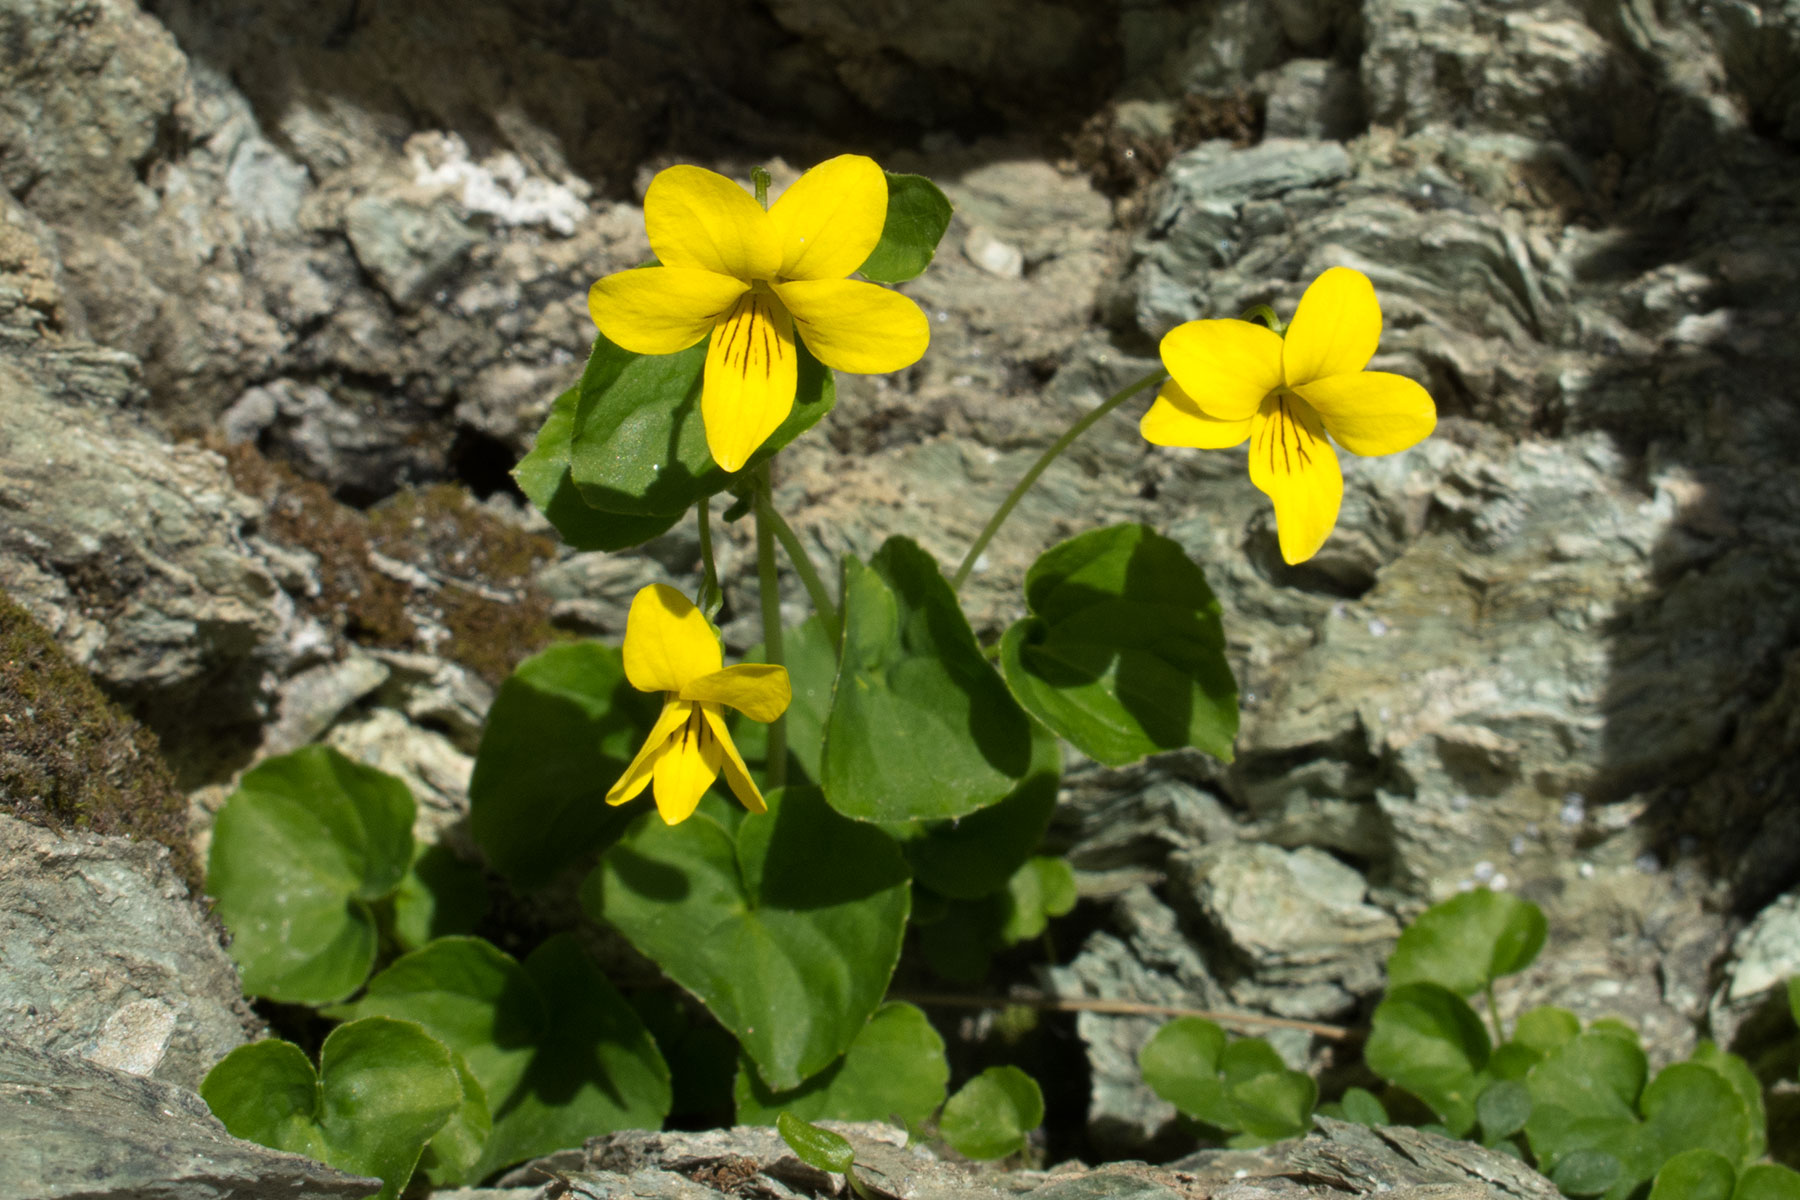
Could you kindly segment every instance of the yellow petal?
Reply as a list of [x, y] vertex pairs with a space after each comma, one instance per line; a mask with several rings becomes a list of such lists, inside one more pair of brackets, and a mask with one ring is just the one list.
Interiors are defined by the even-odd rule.
[[791, 701], [791, 686], [788, 673], [783, 666], [757, 663], [746, 663], [732, 666], [690, 682], [679, 694], [679, 699], [732, 707], [760, 723], [772, 722], [783, 714]]
[[1219, 421], [1244, 421], [1257, 411], [1266, 396], [1281, 385], [1282, 338], [1267, 327], [1242, 320], [1221, 319], [1187, 322], [1166, 333], [1159, 346], [1163, 364], [1197, 408]]
[[849, 373], [872, 374], [898, 370], [918, 362], [927, 348], [930, 335], [929, 323], [919, 306], [904, 295], [867, 282], [843, 279], [782, 282], [772, 285], [790, 313], [807, 348], [826, 366]]
[[1382, 320], [1373, 285], [1363, 273], [1347, 267], [1334, 267], [1321, 274], [1307, 289], [1286, 332], [1282, 362], [1284, 381], [1289, 387], [1337, 375], [1361, 371], [1371, 359], [1379, 342]]
[[704, 704], [702, 711], [717, 745], [721, 748], [723, 771], [730, 789], [747, 810], [754, 813], [767, 813], [766, 803], [737, 750], [716, 707]]
[[629, 609], [623, 649], [623, 663], [628, 680], [638, 691], [679, 693], [689, 682], [720, 671], [723, 659], [717, 635], [702, 613], [676, 589], [660, 583], [641, 588]]
[[797, 365], [792, 319], [772, 295], [755, 289], [741, 298], [730, 314], [714, 331], [704, 370], [701, 410], [709, 451], [716, 462], [727, 471], [737, 471], [787, 417], [793, 406], [797, 383]]
[[1141, 436], [1155, 445], [1219, 449], [1234, 447], [1249, 438], [1252, 418], [1235, 421], [1219, 420], [1203, 412], [1174, 380], [1170, 379], [1163, 384], [1155, 401], [1140, 422]]
[[1314, 380], [1295, 389], [1317, 412], [1328, 433], [1350, 452], [1365, 456], [1390, 454], [1409, 448], [1430, 434], [1435, 427], [1436, 415], [1434, 401], [1419, 383], [1398, 374], [1364, 371]]
[[655, 761], [672, 733], [687, 720], [689, 706], [673, 701], [667, 702], [640, 750], [617, 781], [612, 786], [605, 796], [607, 804], [616, 806], [627, 802], [639, 795], [650, 782]]
[[785, 280], [841, 279], [858, 269], [878, 243], [885, 223], [888, 195], [886, 176], [873, 159], [848, 153], [823, 162], [809, 170], [775, 202], [768, 212], [778, 232], [783, 253], [779, 274]]
[[698, 705], [685, 705], [686, 719], [666, 741], [653, 766], [653, 790], [658, 811], [667, 825], [675, 825], [691, 815], [719, 772], [722, 755], [718, 740]]
[[589, 311], [597, 327], [611, 341], [635, 354], [674, 354], [702, 340], [749, 286], [744, 281], [709, 271], [689, 268], [655, 267], [622, 271], [596, 281], [589, 293]]
[[781, 241], [769, 216], [748, 192], [728, 178], [697, 166], [679, 165], [663, 170], [654, 178], [646, 194], [644, 206], [646, 229], [652, 249], [663, 266], [706, 269], [748, 281], [773, 277], [782, 262]]
[[1324, 543], [1335, 525], [1343, 493], [1342, 476], [1335, 452], [1326, 440], [1319, 418], [1305, 402], [1285, 391], [1270, 397], [1252, 420], [1249, 472], [1252, 482], [1273, 500], [1282, 555], [1287, 564], [1296, 564], [1312, 557]]

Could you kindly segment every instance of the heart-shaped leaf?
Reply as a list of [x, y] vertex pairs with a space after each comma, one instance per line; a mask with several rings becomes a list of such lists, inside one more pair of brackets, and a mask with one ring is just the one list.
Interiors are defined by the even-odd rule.
[[1402, 933], [1388, 963], [1389, 987], [1393, 988], [1416, 982], [1433, 982], [1465, 996], [1483, 990], [1497, 978], [1522, 970], [1534, 960], [1545, 940], [1547, 924], [1539, 906], [1511, 894], [1480, 888], [1457, 895], [1426, 910]]
[[533, 448], [511, 471], [518, 486], [572, 548], [584, 551], [611, 551], [636, 546], [663, 533], [681, 519], [682, 513], [646, 516], [631, 516], [590, 507], [574, 483], [569, 466], [571, 441], [580, 401], [579, 385], [559, 395], [539, 432]]
[[591, 916], [608, 921], [736, 1034], [766, 1084], [778, 1090], [794, 1089], [846, 1051], [880, 1003], [898, 956], [910, 901], [905, 862], [894, 842], [877, 828], [839, 816], [813, 788], [791, 788], [768, 794], [769, 815], [722, 818], [722, 802], [710, 797], [693, 817], [674, 827], [647, 816], [606, 853], [582, 890], [583, 905]]
[[1031, 722], [1031, 762], [1025, 779], [1002, 801], [964, 817], [949, 820], [887, 823], [881, 826], [900, 843], [917, 881], [945, 897], [974, 900], [1006, 887], [1042, 839], [1054, 809], [1060, 787], [1061, 747], [1057, 739], [1038, 723]]
[[1800, 1173], [1785, 1165], [1769, 1163], [1760, 1163], [1749, 1166], [1742, 1171], [1732, 1195], [1732, 1200], [1800, 1200]]
[[1732, 1200], [1737, 1175], [1733, 1162], [1710, 1149], [1690, 1149], [1671, 1157], [1657, 1173], [1647, 1200]]
[[462, 1087], [462, 1102], [428, 1143], [417, 1167], [435, 1186], [450, 1187], [467, 1180], [478, 1162], [492, 1129], [492, 1120], [487, 1106], [485, 1093], [464, 1059], [453, 1051], [452, 1060]]
[[1158, 752], [1193, 746], [1229, 762], [1238, 724], [1236, 685], [1226, 659], [1218, 604], [1201, 571], [1173, 541], [1135, 523], [1096, 530], [1049, 549], [1028, 571], [1025, 587], [1029, 616], [1011, 626], [1002, 640], [1000, 660], [1011, 691], [1033, 715], [1095, 760], [1116, 767]]
[[833, 808], [859, 820], [885, 823], [961, 817], [1004, 800], [1033, 772], [1031, 723], [983, 655], [949, 585], [928, 553], [906, 538], [892, 538], [877, 552], [869, 567], [847, 559], [843, 651], [827, 726], [822, 766], [824, 791]]
[[1500, 1079], [1483, 1090], [1476, 1102], [1476, 1110], [1484, 1144], [1492, 1145], [1524, 1129], [1531, 1112], [1531, 1094], [1525, 1083], [1515, 1079]]
[[1378, 1075], [1413, 1093], [1433, 1109], [1455, 1137], [1465, 1137], [1476, 1121], [1475, 1101], [1489, 1081], [1486, 1070], [1492, 1046], [1478, 1016], [1461, 996], [1435, 983], [1414, 983], [1390, 990], [1373, 1014], [1371, 1034], [1364, 1050], [1365, 1061]]
[[897, 1120], [909, 1128], [925, 1120], [944, 1102], [949, 1071], [942, 1039], [921, 1011], [908, 1003], [894, 1002], [883, 1005], [858, 1034], [843, 1057], [797, 1089], [781, 1092], [769, 1090], [749, 1064], [740, 1064], [735, 1087], [737, 1124], [768, 1125], [783, 1111], [804, 1120], [879, 1121]]
[[604, 794], [625, 768], [660, 711], [660, 698], [633, 689], [625, 677], [620, 651], [595, 641], [554, 646], [524, 661], [503, 684], [491, 706], [469, 786], [471, 833], [493, 865], [517, 886], [531, 888], [547, 883], [560, 871], [616, 839], [635, 814], [604, 803]]
[[298, 1046], [276, 1040], [259, 1042], [233, 1050], [202, 1081], [200, 1094], [232, 1135], [276, 1149], [307, 1155], [337, 1168], [382, 1179], [381, 1200], [392, 1200], [409, 1180], [427, 1142], [461, 1106], [464, 1092], [449, 1050], [414, 1023], [377, 1017], [341, 1025], [324, 1040], [317, 1074]]
[[1270, 1044], [1258, 1038], [1230, 1040], [1218, 1025], [1200, 1018], [1182, 1018], [1165, 1024], [1141, 1049], [1138, 1062], [1145, 1080], [1157, 1094], [1191, 1118], [1223, 1130], [1246, 1132], [1254, 1143], [1294, 1136], [1309, 1128], [1317, 1096], [1316, 1084], [1306, 1073], [1290, 1070]]
[[1320, 1107], [1320, 1112], [1338, 1119], [1373, 1127], [1380, 1127], [1391, 1123], [1386, 1109], [1378, 1097], [1367, 1090], [1359, 1087], [1350, 1087], [1336, 1104]]
[[946, 1103], [940, 1121], [940, 1134], [959, 1153], [975, 1161], [999, 1158], [1023, 1150], [1028, 1134], [1043, 1121], [1044, 1109], [1041, 1091], [1033, 1078], [1014, 1066], [989, 1067], [967, 1083]]
[[[1710, 1040], [1702, 1038], [1690, 1056], [1690, 1062], [1715, 1071], [1725, 1079], [1743, 1104], [1748, 1117], [1743, 1127], [1746, 1139], [1737, 1150], [1739, 1162], [1747, 1162], [1761, 1157], [1767, 1148], [1767, 1118], [1761, 1085], [1743, 1058], [1723, 1050]], [[1716, 1146], [1722, 1151], [1728, 1150], [1726, 1146]]]
[[349, 1010], [358, 1016], [383, 1015], [414, 1021], [463, 1057], [487, 1097], [493, 1126], [479, 1159], [465, 1177], [473, 1178], [607, 1131], [659, 1127], [671, 1104], [668, 1069], [637, 1014], [582, 952], [573, 935], [564, 934], [546, 941], [522, 965], [480, 938], [446, 938], [403, 957], [372, 979], [365, 995]]
[[585, 501], [594, 508], [643, 517], [677, 518], [702, 497], [725, 489], [820, 420], [835, 404], [835, 386], [831, 373], [797, 340], [798, 378], [792, 412], [737, 473], [726, 472], [711, 459], [699, 406], [708, 339], [674, 355], [638, 356], [615, 345], [603, 336], [597, 338], [582, 380], [569, 451], [570, 474]]
[[318, 1005], [339, 1001], [362, 984], [373, 964], [378, 939], [372, 904], [393, 892], [411, 864], [415, 801], [402, 781], [323, 746], [312, 746], [268, 760], [247, 772], [217, 817], [209, 860], [207, 889], [217, 900], [217, 912], [234, 937], [229, 950], [240, 969], [245, 993], [285, 1002]]
[[917, 277], [929, 264], [952, 216], [952, 204], [940, 189], [924, 176], [887, 172], [888, 202], [884, 228], [879, 242], [859, 269], [863, 277], [877, 282], [898, 283]]

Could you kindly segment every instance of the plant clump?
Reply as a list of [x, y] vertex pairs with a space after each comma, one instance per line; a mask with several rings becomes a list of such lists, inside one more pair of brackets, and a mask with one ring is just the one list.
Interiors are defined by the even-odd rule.
[[175, 869], [197, 894], [202, 876], [186, 834], [186, 802], [162, 757], [156, 737], [105, 695], [87, 672], [68, 658], [52, 637], [21, 607], [0, 591], [0, 810], [37, 824], [154, 841], [169, 848]]

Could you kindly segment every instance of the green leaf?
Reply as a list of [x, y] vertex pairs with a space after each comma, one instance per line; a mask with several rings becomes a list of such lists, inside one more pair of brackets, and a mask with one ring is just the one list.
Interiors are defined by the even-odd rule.
[[1007, 917], [1001, 931], [1002, 942], [1009, 945], [1040, 936], [1046, 930], [1049, 918], [1067, 914], [1074, 906], [1077, 896], [1073, 871], [1065, 859], [1041, 856], [1028, 860], [1009, 879], [1007, 887]]
[[1476, 1101], [1476, 1111], [1482, 1132], [1484, 1144], [1491, 1144], [1512, 1136], [1524, 1128], [1531, 1112], [1531, 1093], [1523, 1082], [1513, 1079], [1501, 1079], [1484, 1089]]
[[952, 205], [940, 189], [924, 176], [886, 172], [888, 187], [887, 213], [881, 239], [859, 270], [864, 277], [875, 282], [896, 283], [907, 281], [922, 273], [932, 260], [936, 249], [952, 218]]
[[1365, 1061], [1378, 1075], [1415, 1094], [1434, 1110], [1456, 1137], [1465, 1137], [1476, 1121], [1475, 1101], [1488, 1081], [1486, 1073], [1491, 1045], [1479, 1018], [1460, 995], [1434, 983], [1415, 983], [1392, 989], [1373, 1013], [1371, 1034], [1364, 1051]]
[[792, 412], [737, 473], [726, 472], [713, 461], [707, 448], [700, 407], [703, 369], [709, 340], [672, 355], [640, 356], [616, 346], [602, 335], [597, 338], [582, 380], [569, 454], [571, 475], [583, 499], [593, 508], [643, 517], [679, 518], [700, 498], [724, 490], [820, 420], [836, 403], [833, 376], [797, 339], [798, 381]]
[[1218, 1075], [1219, 1061], [1227, 1042], [1227, 1035], [1219, 1025], [1201, 1018], [1185, 1017], [1165, 1023], [1140, 1049], [1138, 1061], [1143, 1078], [1156, 1094], [1188, 1116], [1223, 1129], [1235, 1129], [1234, 1116]]
[[635, 546], [662, 534], [680, 520], [683, 513], [643, 516], [631, 516], [590, 507], [573, 481], [570, 470], [570, 446], [580, 400], [579, 385], [559, 395], [538, 434], [533, 448], [510, 472], [526, 496], [553, 525], [566, 544], [579, 551], [613, 551]]
[[1740, 1175], [1731, 1200], [1800, 1200], [1800, 1174], [1785, 1165], [1762, 1163], [1746, 1167]]
[[1483, 888], [1459, 894], [1426, 910], [1402, 933], [1387, 965], [1390, 989], [1416, 982], [1433, 982], [1465, 996], [1481, 991], [1496, 978], [1522, 970], [1534, 960], [1544, 941], [1547, 927], [1542, 911], [1535, 904], [1512, 895]]
[[468, 1181], [493, 1128], [484, 1091], [460, 1054], [452, 1053], [452, 1061], [462, 1087], [462, 1103], [428, 1143], [417, 1167], [437, 1187], [452, 1187]]
[[617, 839], [637, 811], [635, 806], [611, 807], [604, 802], [605, 793], [638, 750], [660, 710], [661, 698], [634, 690], [626, 680], [619, 650], [596, 642], [556, 645], [523, 662], [501, 687], [491, 707], [470, 782], [470, 831], [494, 867], [520, 888], [534, 888], [549, 882], [558, 872]]
[[718, 816], [722, 802], [705, 802], [694, 816], [673, 828], [647, 815], [605, 854], [581, 891], [589, 915], [610, 922], [737, 1036], [767, 1085], [787, 1091], [822, 1070], [847, 1049], [881, 1002], [900, 950], [910, 899], [904, 858], [881, 830], [839, 816], [813, 788], [790, 788], [767, 795], [769, 815], [743, 817], [735, 830]]
[[210, 854], [207, 891], [217, 898], [217, 912], [233, 936], [229, 951], [240, 967], [245, 993], [290, 1003], [322, 1005], [344, 998], [364, 981], [373, 963], [378, 939], [372, 904], [394, 891], [411, 862], [415, 802], [402, 781], [320, 745], [268, 760], [246, 773], [217, 817]]
[[854, 1163], [854, 1150], [848, 1140], [836, 1133], [819, 1127], [787, 1113], [780, 1113], [776, 1121], [777, 1129], [785, 1142], [803, 1162], [820, 1170], [840, 1174], [848, 1174]]
[[1317, 1085], [1306, 1073], [1290, 1070], [1268, 1042], [1253, 1037], [1230, 1041], [1218, 1025], [1200, 1018], [1182, 1018], [1165, 1024], [1140, 1050], [1139, 1065], [1147, 1084], [1186, 1115], [1226, 1131], [1242, 1131], [1249, 1136], [1242, 1144], [1262, 1143], [1299, 1134], [1309, 1128], [1317, 1096]]
[[544, 942], [522, 965], [480, 938], [446, 938], [403, 957], [375, 977], [352, 1011], [361, 1016], [379, 1014], [413, 1020], [463, 1057], [488, 1100], [493, 1127], [471, 1179], [606, 1131], [659, 1127], [671, 1103], [669, 1071], [639, 1017], [584, 954], [571, 933]]
[[1733, 1080], [1717, 1069], [1695, 1062], [1683, 1062], [1664, 1067], [1644, 1090], [1640, 1102], [1649, 1142], [1658, 1149], [1658, 1162], [1684, 1148], [1710, 1148], [1743, 1165], [1761, 1154], [1765, 1140], [1759, 1092], [1754, 1114]]
[[1092, 531], [1044, 552], [1026, 575], [1026, 602], [1031, 614], [1007, 629], [999, 655], [1008, 686], [1029, 712], [1092, 758], [1113, 767], [1133, 763], [1150, 754], [1193, 746], [1229, 763], [1238, 723], [1237, 688], [1225, 656], [1218, 604], [1201, 571], [1174, 542], [1142, 525], [1121, 525]]
[[1579, 1035], [1581, 1031], [1579, 1019], [1569, 1010], [1543, 1005], [1520, 1014], [1515, 1022], [1512, 1041], [1541, 1056], [1559, 1048]]
[[1731, 1161], [1710, 1149], [1689, 1149], [1670, 1158], [1657, 1173], [1648, 1200], [1731, 1200], [1736, 1182], [1736, 1171]]
[[1767, 1148], [1766, 1139], [1767, 1118], [1761, 1085], [1743, 1058], [1720, 1049], [1713, 1041], [1701, 1039], [1689, 1061], [1716, 1071], [1726, 1080], [1743, 1104], [1748, 1115], [1745, 1127], [1748, 1136], [1738, 1162], [1747, 1162], [1761, 1157]]
[[1789, 1002], [1790, 1012], [1796, 1024], [1800, 1026], [1800, 974], [1789, 978], [1787, 982], [1787, 991]]
[[490, 902], [479, 866], [466, 862], [441, 845], [423, 847], [393, 894], [394, 936], [404, 949], [414, 950], [436, 938], [471, 933], [489, 910]]
[[1006, 799], [1033, 770], [1031, 724], [982, 653], [950, 587], [929, 555], [909, 539], [891, 538], [867, 567], [848, 559], [843, 652], [827, 726], [822, 768], [824, 792], [832, 806], [845, 815], [871, 822], [932, 820], [965, 816]]
[[1647, 1075], [1647, 1063], [1635, 1040], [1591, 1030], [1550, 1052], [1531, 1070], [1525, 1081], [1532, 1097], [1532, 1110], [1525, 1129], [1533, 1151], [1541, 1161], [1552, 1161], [1593, 1141], [1596, 1135], [1580, 1125], [1587, 1120], [1635, 1123], [1636, 1105]]
[[1228, 1043], [1220, 1057], [1220, 1074], [1236, 1115], [1235, 1126], [1262, 1143], [1299, 1135], [1311, 1127], [1311, 1118], [1317, 1098], [1317, 1084], [1308, 1074], [1289, 1069], [1271, 1045], [1259, 1038], [1241, 1038]]
[[884, 823], [881, 827], [899, 842], [916, 880], [943, 896], [966, 900], [987, 896], [1008, 885], [1042, 839], [1054, 809], [1060, 788], [1061, 748], [1057, 738], [1036, 722], [1031, 722], [1031, 762], [1025, 779], [1002, 801], [964, 817], [938, 821]]
[[1044, 1114], [1043, 1097], [1037, 1084], [1028, 1074], [1012, 1066], [989, 1067], [970, 1081], [946, 1102], [940, 1121], [940, 1133], [956, 1152], [976, 1161], [1004, 1157], [1024, 1148], [1028, 1134], [1042, 1122]]
[[1374, 1094], [1360, 1087], [1352, 1087], [1346, 1090], [1338, 1106], [1340, 1119], [1373, 1127], [1385, 1126], [1391, 1122], [1385, 1107]]
[[949, 1071], [942, 1039], [920, 1010], [907, 1003], [889, 1002], [877, 1010], [840, 1060], [792, 1091], [772, 1092], [748, 1064], [740, 1065], [735, 1088], [737, 1124], [770, 1125], [782, 1111], [805, 1120], [878, 1121], [897, 1120], [908, 1128], [923, 1122], [944, 1102]]
[[339, 1169], [382, 1179], [381, 1200], [393, 1200], [409, 1180], [425, 1146], [463, 1104], [464, 1091], [449, 1051], [416, 1024], [378, 1017], [339, 1026], [324, 1041], [317, 1075], [299, 1049], [286, 1043], [260, 1042], [229, 1053], [201, 1082], [201, 1095], [231, 1134], [269, 1147], [306, 1154]]
[[1579, 1197], [1604, 1194], [1622, 1179], [1623, 1166], [1617, 1157], [1604, 1151], [1592, 1149], [1582, 1149], [1573, 1152], [1560, 1160], [1551, 1172], [1551, 1179], [1565, 1195]]

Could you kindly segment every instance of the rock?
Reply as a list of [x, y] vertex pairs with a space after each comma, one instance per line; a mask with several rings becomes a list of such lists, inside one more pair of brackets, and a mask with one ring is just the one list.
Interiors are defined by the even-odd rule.
[[0, 814], [0, 1017], [0, 1035], [51, 1053], [72, 1055], [193, 1088], [220, 1058], [243, 1042], [255, 1024], [243, 1000], [236, 971], [220, 944], [219, 936], [169, 869], [168, 853], [159, 847], [85, 834], [61, 835]]
[[[468, 786], [474, 761], [445, 736], [411, 723], [404, 715], [390, 708], [377, 708], [358, 718], [336, 724], [323, 740], [354, 759], [401, 778], [406, 783], [418, 805], [414, 829], [415, 842], [422, 846], [436, 843], [453, 827], [460, 827], [469, 813]], [[472, 853], [463, 834], [465, 854]]]
[[1226, 985], [1235, 1004], [1248, 1010], [1316, 1020], [1337, 1020], [1353, 1013], [1361, 999], [1377, 991], [1399, 927], [1390, 914], [1366, 902], [1367, 882], [1357, 871], [1310, 845], [1291, 852], [1261, 843], [1231, 842], [1172, 858], [1173, 886], [1190, 891], [1209, 927], [1201, 938], [1213, 941], [1234, 961], [1228, 973], [1245, 976]]
[[998, 239], [989, 231], [978, 227], [971, 230], [964, 240], [963, 251], [971, 262], [999, 278], [1016, 279], [1022, 277], [1024, 266], [1023, 256], [1018, 248]]
[[1319, 59], [1297, 59], [1287, 62], [1265, 77], [1266, 101], [1264, 133], [1269, 138], [1348, 139], [1366, 126], [1360, 82], [1355, 73], [1337, 64]]
[[278, 1152], [231, 1138], [199, 1097], [187, 1089], [22, 1045], [0, 1033], [0, 1193], [37, 1200], [134, 1200], [153, 1196], [161, 1200], [211, 1200], [224, 1194], [243, 1200], [320, 1200], [368, 1196], [380, 1187], [379, 1181], [353, 1176], [300, 1156]]
[[[1500, 1152], [1408, 1128], [1371, 1129], [1321, 1117], [1313, 1134], [1258, 1150], [1200, 1154], [1159, 1168], [1138, 1162], [1089, 1168], [1074, 1160], [1049, 1171], [994, 1172], [936, 1160], [923, 1148], [907, 1146], [903, 1131], [872, 1124], [824, 1123], [852, 1141], [858, 1170], [896, 1200], [999, 1200], [1003, 1197], [1045, 1200], [1258, 1200], [1271, 1196], [1318, 1198], [1418, 1194], [1454, 1200], [1486, 1200], [1493, 1195], [1528, 1200], [1553, 1200], [1561, 1194], [1543, 1176]], [[742, 1127], [696, 1134], [626, 1132], [590, 1140], [580, 1156], [564, 1155], [516, 1170], [502, 1184], [553, 1176], [532, 1195], [543, 1200], [566, 1194], [596, 1200], [638, 1195], [700, 1200], [735, 1194], [752, 1178], [759, 1192], [782, 1198], [838, 1194], [837, 1178], [800, 1163], [772, 1129]]]
[[[284, 641], [293, 626], [293, 606], [248, 538], [260, 511], [232, 485], [218, 457], [193, 445], [172, 445], [146, 427], [127, 406], [135, 396], [129, 374], [119, 371], [102, 391], [93, 375], [71, 378], [40, 359], [31, 372], [0, 359], [0, 506], [13, 514], [0, 534], [0, 586], [53, 633], [66, 652], [156, 730], [173, 757], [262, 719], [269, 706], [266, 682], [286, 659]], [[60, 345], [45, 353], [64, 360], [82, 352], [79, 345]]]
[[414, 308], [433, 290], [456, 273], [477, 240], [473, 232], [449, 209], [363, 195], [346, 207], [345, 231], [358, 260], [395, 304], [405, 309]]
[[1724, 981], [1710, 999], [1709, 1030], [1719, 1042], [1755, 1060], [1754, 1052], [1773, 1040], [1787, 1040], [1792, 1019], [1787, 980], [1800, 975], [1800, 892], [1787, 893], [1763, 909], [1734, 939], [1724, 969]]
[[380, 687], [389, 678], [389, 670], [379, 659], [354, 651], [342, 660], [306, 669], [286, 681], [276, 719], [265, 728], [261, 753], [268, 755], [285, 754], [315, 741], [350, 707]]

